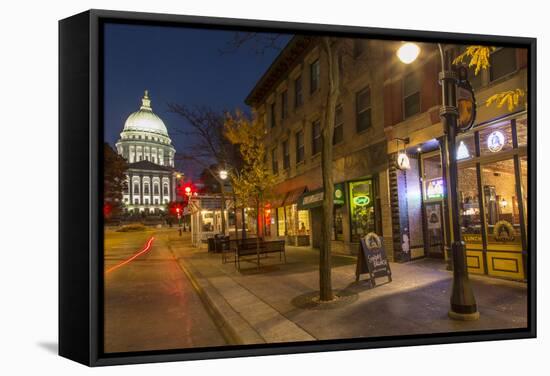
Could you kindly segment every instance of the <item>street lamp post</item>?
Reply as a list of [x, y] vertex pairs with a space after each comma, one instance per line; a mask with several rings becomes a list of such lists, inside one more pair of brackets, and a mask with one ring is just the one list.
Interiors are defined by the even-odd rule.
[[[477, 320], [479, 316], [476, 302], [469, 279], [466, 258], [465, 244], [462, 240], [459, 216], [459, 207], [457, 190], [458, 180], [458, 170], [456, 156], [456, 136], [458, 132], [458, 113], [456, 93], [457, 89], [457, 74], [451, 70], [451, 58], [444, 53], [442, 45], [438, 43], [438, 49], [441, 61], [442, 70], [439, 74], [439, 78], [442, 88], [442, 104], [440, 110], [440, 114], [446, 135], [447, 141], [449, 180], [447, 185], [450, 201], [451, 216], [455, 219], [449, 218], [452, 224], [452, 240], [451, 248], [453, 268], [453, 277], [452, 292], [450, 302], [451, 307], [448, 314], [450, 318], [458, 320]], [[420, 51], [419, 47], [414, 48], [412, 43], [405, 43], [400, 48], [397, 54], [400, 60], [406, 64], [413, 63]]]
[[221, 185], [220, 183], [221, 189], [221, 212], [222, 232], [225, 237], [225, 213], [224, 215], [225, 209], [225, 202], [224, 183], [228, 176], [228, 174], [227, 170], [223, 169], [219, 171], [219, 176], [221, 180]]

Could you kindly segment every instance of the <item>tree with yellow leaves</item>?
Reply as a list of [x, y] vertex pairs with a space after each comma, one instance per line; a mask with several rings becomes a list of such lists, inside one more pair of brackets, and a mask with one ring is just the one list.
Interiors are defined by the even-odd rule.
[[274, 177], [265, 162], [266, 148], [264, 143], [265, 127], [263, 120], [256, 116], [248, 116], [238, 109], [234, 114], [227, 113], [224, 124], [224, 131], [227, 138], [232, 144], [237, 145], [243, 161], [241, 168], [232, 170], [230, 176], [234, 192], [237, 199], [237, 205], [241, 207], [253, 207], [257, 220], [257, 236], [261, 237], [263, 226], [263, 216], [261, 215], [264, 201], [270, 194], [270, 189], [274, 183]]
[[[453, 64], [457, 65], [465, 62], [465, 59], [469, 58], [468, 67], [475, 67], [474, 74], [476, 75], [483, 69], [488, 69], [490, 66], [489, 58], [491, 53], [495, 51], [497, 47], [489, 46], [472, 45], [467, 47], [465, 51], [454, 59]], [[524, 90], [518, 88], [516, 89], [494, 94], [485, 101], [486, 107], [495, 104], [500, 108], [506, 103], [509, 111], [512, 111], [519, 106], [526, 94]]]

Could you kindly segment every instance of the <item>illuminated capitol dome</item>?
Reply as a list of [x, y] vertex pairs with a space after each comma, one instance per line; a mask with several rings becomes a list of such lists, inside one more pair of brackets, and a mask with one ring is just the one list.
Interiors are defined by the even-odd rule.
[[166, 126], [160, 117], [153, 112], [147, 89], [142, 99], [142, 104], [139, 110], [129, 115], [124, 125], [120, 140], [116, 144], [118, 153], [124, 157], [130, 163], [145, 160], [161, 165], [173, 167], [175, 150], [171, 144], [171, 140], [168, 134]]
[[130, 212], [138, 211], [150, 213], [164, 211], [166, 203], [174, 200], [175, 194], [175, 182], [174, 161], [175, 151], [163, 120], [153, 112], [149, 95], [146, 89], [139, 110], [129, 115], [125, 123], [116, 146], [118, 154], [124, 157], [129, 164], [127, 173], [128, 183], [128, 189], [123, 198], [126, 208]]

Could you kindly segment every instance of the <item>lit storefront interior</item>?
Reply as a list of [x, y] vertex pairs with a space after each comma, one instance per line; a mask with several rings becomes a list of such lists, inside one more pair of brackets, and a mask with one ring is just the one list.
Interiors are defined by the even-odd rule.
[[[522, 113], [508, 118], [479, 125], [469, 132], [458, 137], [457, 142], [459, 213], [463, 239], [466, 245], [467, 261], [470, 272], [524, 281], [527, 255], [527, 119]], [[401, 252], [407, 256], [398, 258], [403, 261], [426, 257], [450, 261], [445, 245], [451, 241], [449, 231], [445, 163], [441, 150], [444, 146], [444, 137], [438, 140], [433, 139], [418, 145], [409, 146], [406, 150], [410, 163], [410, 169], [397, 172], [396, 184], [398, 191], [395, 205], [399, 207], [398, 221], [400, 232]]]
[[376, 232], [376, 221], [373, 194], [373, 179], [367, 179], [365, 180], [348, 182], [350, 218], [351, 242], [359, 242], [361, 238], [370, 232]]
[[445, 240], [444, 215], [445, 181], [443, 178], [443, 168], [441, 158], [441, 154], [439, 150], [427, 153], [421, 155], [423, 203], [424, 211], [424, 229], [425, 255], [434, 258], [444, 258]]
[[[207, 238], [212, 237], [216, 234], [221, 233], [222, 226], [221, 223], [221, 199], [219, 196], [211, 195], [201, 195], [190, 198], [188, 208], [186, 208], [190, 214], [190, 221], [192, 244], [198, 247], [205, 243]], [[228, 213], [232, 208], [227, 201], [226, 205], [225, 218], [227, 225]]]
[[[324, 191], [322, 188], [307, 192], [304, 192], [298, 201], [297, 209], [300, 222], [301, 220], [307, 221], [308, 234], [313, 238], [310, 242], [313, 247], [320, 247], [320, 236], [314, 236], [322, 231], [322, 224], [320, 219], [322, 218], [322, 206], [324, 199]], [[343, 182], [334, 185], [333, 203], [334, 207], [333, 215], [333, 229], [331, 237], [332, 240], [340, 241], [344, 241], [344, 216], [347, 211], [344, 210], [345, 198], [345, 190]], [[313, 223], [310, 224], [310, 218]]]
[[298, 202], [303, 193], [306, 191], [306, 187], [302, 187], [287, 193], [282, 202], [280, 207], [276, 208], [276, 221], [277, 227], [276, 229], [277, 237], [285, 239], [288, 245], [297, 246], [308, 246], [311, 244], [310, 239], [311, 231], [309, 211], [307, 210], [300, 210], [298, 207]]
[[457, 153], [459, 160], [459, 190], [460, 216], [463, 238], [466, 244], [468, 267], [471, 272], [521, 280], [525, 278], [525, 269], [527, 254], [527, 150], [527, 129], [526, 118], [522, 116], [477, 127], [475, 131], [458, 140]]
[[[334, 184], [333, 203], [333, 222], [331, 238], [334, 253], [357, 254], [359, 239], [363, 237], [370, 232], [376, 232], [380, 227], [377, 221], [376, 208], [376, 198], [375, 179], [367, 178], [363, 179]], [[310, 218], [311, 226], [311, 245], [316, 248], [321, 247], [322, 219], [322, 206], [324, 198], [324, 189], [318, 189], [304, 193], [299, 199], [297, 208], [299, 215], [305, 218]]]

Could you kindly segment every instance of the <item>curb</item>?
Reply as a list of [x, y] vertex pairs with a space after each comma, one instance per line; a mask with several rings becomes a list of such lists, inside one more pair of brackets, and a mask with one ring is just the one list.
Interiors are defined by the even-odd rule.
[[205, 277], [192, 266], [185, 261], [183, 257], [178, 257], [174, 252], [171, 244], [168, 244], [169, 249], [176, 260], [180, 268], [188, 278], [192, 285], [212, 319], [229, 345], [239, 345], [265, 343], [265, 340], [257, 333], [255, 329], [251, 326], [236, 312], [231, 307], [213, 286], [211, 286]]

